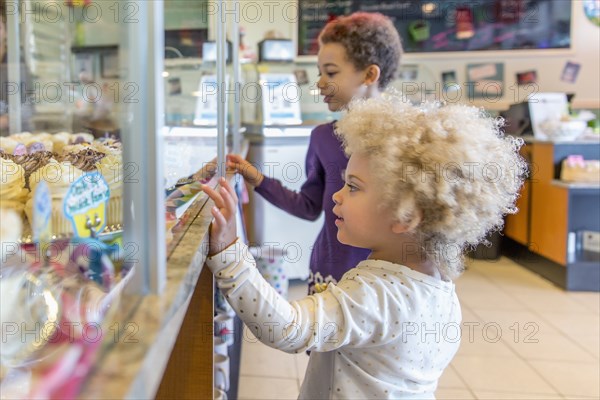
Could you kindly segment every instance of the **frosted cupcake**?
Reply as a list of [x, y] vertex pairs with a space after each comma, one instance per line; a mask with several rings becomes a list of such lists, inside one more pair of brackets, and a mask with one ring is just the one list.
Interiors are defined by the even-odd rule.
[[0, 151], [1, 151], [7, 154], [11, 154], [12, 155], [19, 142], [9, 137], [0, 137]]
[[61, 157], [60, 156], [60, 161], [64, 161], [69, 162], [77, 168], [81, 169], [85, 172], [89, 172], [97, 170], [96, 164], [105, 157], [105, 154], [95, 150], [94, 151], [91, 147], [80, 151], [76, 153], [63, 153]]
[[71, 222], [64, 216], [63, 207], [63, 202], [71, 184], [84, 174], [82, 170], [67, 162], [59, 162], [53, 159], [48, 164], [32, 173], [29, 180], [31, 190], [25, 208], [25, 212], [31, 224], [33, 220], [33, 197], [35, 190], [40, 181], [44, 181], [48, 186], [51, 195], [52, 203], [52, 233], [58, 235], [68, 235], [73, 233], [73, 228]]
[[30, 141], [33, 135], [29, 132], [21, 132], [23, 133], [18, 133], [10, 135], [9, 138], [10, 138], [20, 143], [26, 144]]
[[71, 140], [72, 136], [70, 133], [66, 132], [60, 132], [53, 135], [52, 135], [51, 139], [53, 143], [54, 152], [58, 153], [56, 154], [61, 154], [65, 146], [69, 145], [69, 144]]
[[0, 157], [0, 208], [3, 208], [15, 210], [21, 216], [23, 211], [28, 192], [25, 188], [25, 174], [23, 168], [15, 162]]
[[117, 156], [121, 156], [122, 152], [121, 143], [112, 139], [108, 139], [103, 141], [95, 141], [90, 145], [93, 149], [104, 154]]
[[25, 188], [29, 189], [30, 187], [29, 183], [30, 177], [33, 172], [46, 165], [53, 159], [54, 154], [50, 152], [46, 151], [39, 151], [32, 154], [16, 155], [11, 158], [13, 161], [22, 167], [24, 171], [25, 183]]
[[120, 157], [112, 155], [105, 155], [96, 166], [98, 170], [102, 175], [109, 186], [110, 192], [110, 198], [107, 209], [107, 226], [116, 225], [121, 224], [123, 219], [122, 203], [123, 187], [123, 165]]
[[93, 135], [89, 133], [82, 132], [80, 133], [72, 134], [71, 143], [77, 144], [86, 142], [87, 143], [91, 143], [95, 140]]
[[36, 147], [35, 145], [39, 144], [39, 143], [43, 144], [43, 150], [51, 152], [53, 151], [53, 147], [52, 135], [48, 133], [41, 133], [35, 134], [30, 136], [24, 143], [27, 147], [30, 154], [34, 152], [29, 149], [32, 147]]

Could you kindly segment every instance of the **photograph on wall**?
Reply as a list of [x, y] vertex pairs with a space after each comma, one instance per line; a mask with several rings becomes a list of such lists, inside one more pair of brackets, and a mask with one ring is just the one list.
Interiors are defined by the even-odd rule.
[[565, 82], [570, 83], [575, 83], [577, 79], [578, 74], [581, 67], [581, 65], [577, 63], [574, 63], [569, 61], [565, 65], [562, 72], [561, 77], [560, 79]]
[[304, 85], [309, 83], [309, 80], [307, 72], [305, 69], [299, 69], [294, 71], [294, 74], [299, 85]]
[[517, 73], [516, 76], [518, 85], [523, 85], [532, 84], [537, 82], [537, 72], [534, 70], [529, 70], [531, 71], [526, 71]]
[[418, 77], [419, 65], [408, 64], [406, 65], [401, 65], [399, 69], [398, 78], [399, 79], [405, 82], [415, 82]]
[[109, 52], [111, 53], [102, 54], [100, 58], [101, 66], [101, 77], [107, 79], [119, 79], [119, 70], [118, 72], [119, 64], [118, 54], [115, 50], [115, 52]]
[[458, 83], [457, 80], [455, 71], [445, 71], [447, 72], [442, 72], [441, 76], [442, 78], [442, 82], [445, 89], [446, 89]]
[[467, 64], [466, 71], [467, 80], [466, 85], [468, 88], [470, 98], [478, 98], [497, 99], [503, 95], [504, 85], [504, 63], [485, 63], [483, 64]]
[[181, 79], [178, 77], [173, 77], [175, 78], [170, 78], [168, 81], [168, 91], [169, 95], [173, 96], [174, 95], [180, 95], [182, 92]]
[[94, 81], [94, 55], [89, 53], [81, 53], [79, 54], [75, 54], [74, 61], [73, 75], [72, 77], [73, 81], [78, 82], [90, 82]]

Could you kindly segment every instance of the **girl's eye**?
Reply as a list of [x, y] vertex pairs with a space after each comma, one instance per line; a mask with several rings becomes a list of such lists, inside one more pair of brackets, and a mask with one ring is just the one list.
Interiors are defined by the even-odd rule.
[[331, 73], [327, 73], [328, 77], [332, 78], [338, 73], [336, 72], [329, 72]]
[[349, 183], [346, 183], [346, 185], [349, 189], [350, 192], [354, 192], [358, 190], [359, 189], [355, 186]]

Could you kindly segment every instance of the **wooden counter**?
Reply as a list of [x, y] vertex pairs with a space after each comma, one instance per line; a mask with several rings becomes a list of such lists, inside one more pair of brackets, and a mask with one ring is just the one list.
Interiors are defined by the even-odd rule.
[[523, 188], [517, 204], [519, 212], [514, 215], [507, 216], [504, 230], [505, 236], [540, 258], [533, 259], [522, 254], [515, 260], [568, 290], [587, 290], [600, 291], [600, 256], [597, 261], [592, 257], [574, 254], [568, 247], [569, 233], [575, 234], [584, 230], [600, 231], [600, 184], [576, 184], [559, 181], [561, 162], [570, 155], [581, 155], [586, 159], [600, 159], [600, 141], [555, 142], [535, 140], [529, 140], [520, 153], [530, 162], [530, 175]]

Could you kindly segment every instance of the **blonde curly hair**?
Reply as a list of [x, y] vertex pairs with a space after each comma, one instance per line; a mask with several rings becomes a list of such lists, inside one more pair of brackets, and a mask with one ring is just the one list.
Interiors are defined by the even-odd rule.
[[463, 251], [485, 240], [486, 234], [492, 230], [500, 230], [503, 226], [503, 215], [517, 212], [515, 205], [528, 166], [518, 152], [523, 143], [521, 139], [505, 136], [501, 131], [503, 120], [490, 118], [481, 110], [467, 105], [441, 105], [437, 103], [425, 103], [420, 106], [414, 106], [404, 101], [398, 94], [388, 93], [378, 98], [352, 101], [348, 112], [337, 124], [337, 132], [343, 142], [347, 155], [357, 152], [367, 156], [371, 167], [378, 177], [383, 206], [391, 210], [399, 222], [409, 223], [416, 218], [422, 218], [412, 234], [418, 239], [427, 258], [435, 263], [445, 279], [453, 279], [463, 271]]

